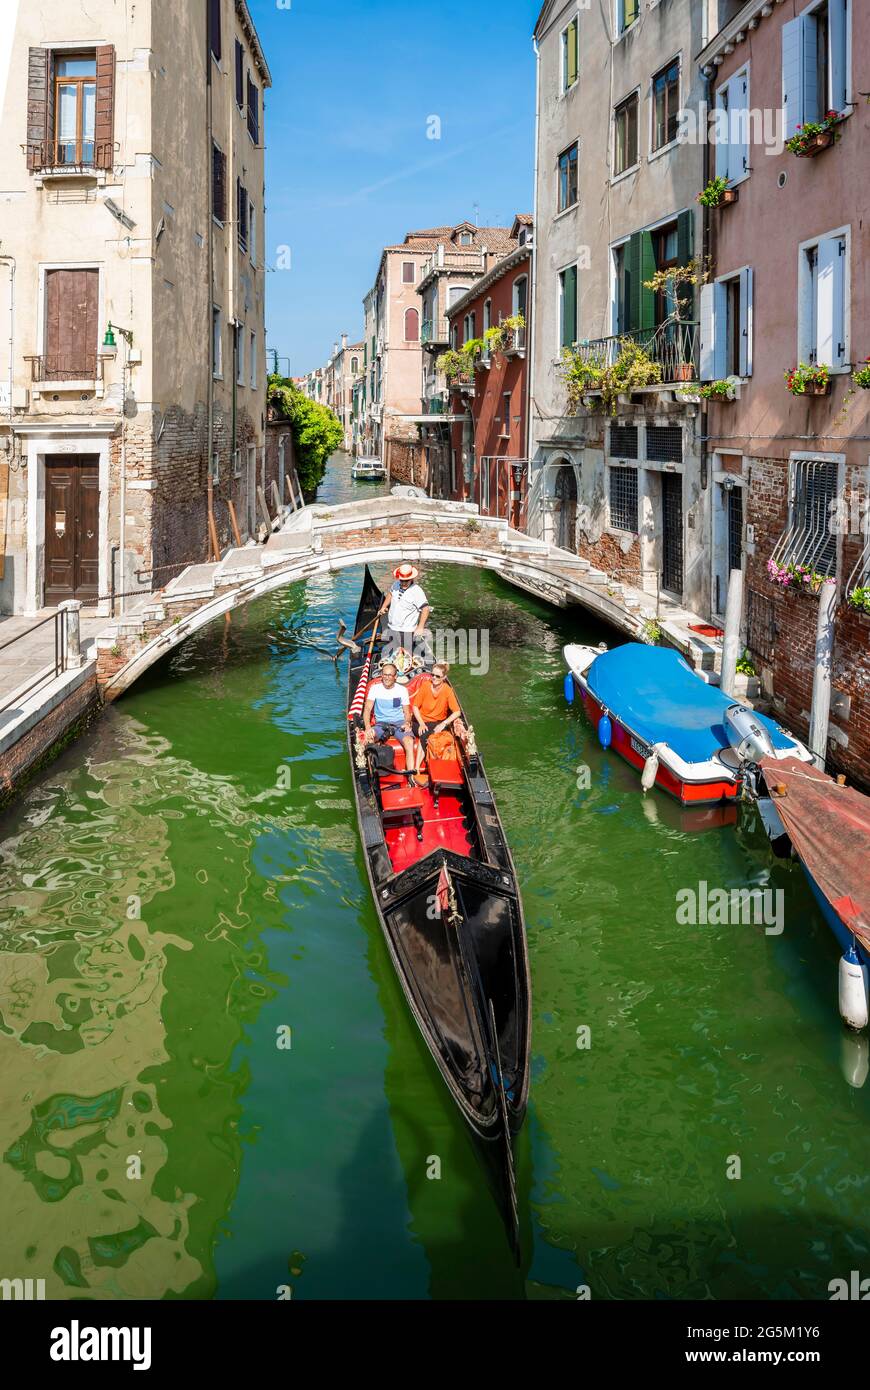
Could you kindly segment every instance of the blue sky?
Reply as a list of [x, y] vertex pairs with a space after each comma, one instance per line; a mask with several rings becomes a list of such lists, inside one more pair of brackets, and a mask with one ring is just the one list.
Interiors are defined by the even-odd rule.
[[[291, 9], [279, 8], [279, 0], [248, 0], [274, 79], [267, 101], [267, 265], [275, 266], [280, 246], [290, 247], [290, 267], [267, 275], [267, 342], [289, 359], [293, 376], [324, 363], [340, 333], [362, 337], [362, 298], [373, 282], [382, 246], [401, 241], [408, 230], [469, 220], [485, 225], [509, 224], [517, 211], [532, 212], [533, 189], [535, 70], [531, 36], [541, 0], [505, 0], [481, 7], [468, 0], [442, 0], [419, 6], [396, 0], [292, 0]], [[427, 139], [427, 121], [436, 115], [441, 123], [440, 140]]]

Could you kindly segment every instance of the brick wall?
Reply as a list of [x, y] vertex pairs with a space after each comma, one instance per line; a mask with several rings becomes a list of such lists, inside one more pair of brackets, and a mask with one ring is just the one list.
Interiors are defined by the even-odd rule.
[[[746, 587], [771, 600], [776, 633], [772, 657], [769, 661], [756, 651], [751, 652], [764, 679], [765, 693], [772, 697], [777, 717], [797, 734], [806, 739], [812, 698], [818, 602], [814, 597], [786, 590], [770, 581], [766, 566], [774, 547], [786, 527], [788, 517], [787, 462], [781, 459], [750, 459], [746, 522], [755, 528], [753, 553], [747, 556]], [[862, 615], [845, 603], [838, 605], [832, 677], [833, 688], [852, 700], [848, 718], [832, 713], [829, 764], [863, 786], [870, 787], [870, 616]], [[847, 576], [858, 557], [858, 541], [846, 541], [843, 548], [842, 570]], [[847, 480], [847, 489], [857, 485], [857, 477]]]
[[630, 575], [639, 576], [641, 567], [639, 538], [635, 536], [628, 551], [624, 551], [617, 537], [605, 531], [596, 543], [589, 543], [581, 529], [577, 550], [580, 555], [608, 574], [613, 573], [619, 578], [624, 578], [630, 582]]
[[93, 674], [0, 757], [0, 806], [4, 805], [27, 777], [60, 751], [59, 745], [93, 713], [99, 708], [97, 679]]
[[415, 485], [427, 489], [429, 485], [429, 471], [423, 446], [418, 442], [413, 442], [392, 434], [385, 438], [385, 460], [390, 481], [394, 483]]

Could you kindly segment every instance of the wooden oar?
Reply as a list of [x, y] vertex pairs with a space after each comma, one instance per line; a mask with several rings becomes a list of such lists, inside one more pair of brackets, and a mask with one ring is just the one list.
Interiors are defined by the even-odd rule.
[[[362, 636], [375, 624], [379, 621], [380, 615], [380, 610], [373, 619], [357, 632], [349, 639], [345, 638], [346, 625], [341, 619], [336, 639], [342, 649], [350, 649], [355, 657], [360, 654], [360, 649], [356, 643], [356, 639]], [[337, 655], [341, 656], [342, 652]]]

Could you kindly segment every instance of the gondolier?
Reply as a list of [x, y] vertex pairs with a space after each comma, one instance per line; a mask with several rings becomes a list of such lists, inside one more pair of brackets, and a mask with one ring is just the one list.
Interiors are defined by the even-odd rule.
[[418, 570], [409, 563], [403, 563], [394, 570], [394, 582], [380, 609], [380, 615], [387, 615], [386, 639], [391, 652], [405, 647], [409, 652], [427, 656], [425, 637], [430, 611], [427, 595], [417, 582]]

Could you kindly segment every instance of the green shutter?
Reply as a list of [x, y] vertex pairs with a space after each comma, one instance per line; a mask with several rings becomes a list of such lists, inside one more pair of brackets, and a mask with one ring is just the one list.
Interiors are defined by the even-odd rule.
[[578, 74], [578, 28], [577, 21], [573, 20], [568, 26], [567, 35], [567, 75], [566, 86], [570, 88], [576, 82]]
[[[694, 210], [690, 209], [678, 214], [678, 260], [680, 266], [686, 266], [693, 258], [695, 253], [694, 234]], [[688, 322], [695, 322], [695, 292], [692, 286], [683, 286], [680, 292], [681, 298], [685, 303], [681, 316]]]
[[577, 339], [577, 266], [571, 266], [562, 273], [562, 310], [561, 339], [562, 347], [572, 347]]
[[626, 311], [625, 332], [635, 332], [640, 327], [641, 255], [641, 233], [633, 233], [625, 249], [625, 293]]
[[645, 231], [640, 234], [640, 278], [641, 282], [640, 291], [640, 315], [638, 329], [652, 329], [655, 325], [655, 293], [646, 287], [646, 282], [652, 279], [656, 272], [656, 263], [652, 237], [650, 233]]

